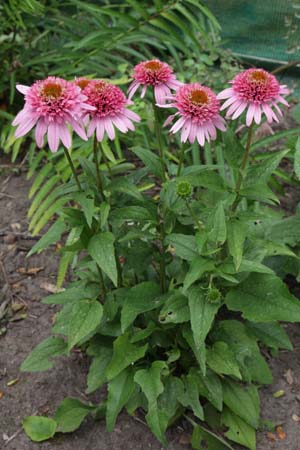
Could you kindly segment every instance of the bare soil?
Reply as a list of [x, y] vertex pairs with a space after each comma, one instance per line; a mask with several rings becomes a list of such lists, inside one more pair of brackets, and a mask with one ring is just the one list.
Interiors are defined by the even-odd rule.
[[[141, 418], [133, 418], [123, 413], [119, 417], [115, 431], [111, 433], [106, 432], [104, 422], [95, 422], [91, 419], [87, 419], [78, 431], [69, 435], [59, 435], [50, 441], [38, 444], [31, 442], [22, 430], [21, 423], [25, 416], [35, 414], [52, 414], [56, 407], [65, 396], [75, 396], [85, 401], [89, 399], [85, 394], [88, 363], [85, 357], [79, 352], [73, 352], [70, 358], [60, 358], [50, 371], [34, 374], [19, 373], [19, 366], [26, 356], [40, 341], [49, 336], [55, 309], [41, 303], [41, 298], [48, 294], [43, 287], [45, 283], [55, 283], [58, 255], [53, 251], [26, 259], [26, 253], [34, 242], [27, 233], [27, 223], [26, 214], [29, 204], [27, 196], [30, 183], [25, 178], [24, 173], [18, 176], [8, 172], [0, 176], [0, 291], [9, 282], [10, 290], [2, 300], [2, 305], [10, 293], [15, 312], [9, 305], [7, 313], [2, 319], [0, 313], [0, 450], [91, 450], [159, 450], [163, 447], [148, 430]], [[300, 450], [300, 325], [288, 325], [287, 330], [295, 346], [294, 352], [281, 351], [277, 356], [272, 358], [267, 354], [274, 376], [274, 385], [261, 388], [262, 417], [273, 421], [283, 429], [282, 440], [276, 433], [270, 434], [266, 431], [259, 432], [257, 450]], [[168, 450], [187, 450], [191, 448], [187, 440], [189, 429], [185, 422], [180, 422], [168, 432]], [[284, 396], [275, 399], [273, 394], [279, 390], [284, 390]], [[41, 268], [36, 274], [29, 272], [33, 268]], [[242, 447], [232, 445], [236, 450]], [[7, 181], [8, 174], [12, 177]]]

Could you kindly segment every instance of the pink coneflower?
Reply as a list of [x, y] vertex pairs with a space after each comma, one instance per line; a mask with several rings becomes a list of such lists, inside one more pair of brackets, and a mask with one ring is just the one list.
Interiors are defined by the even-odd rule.
[[96, 130], [96, 136], [98, 141], [102, 141], [105, 133], [106, 132], [108, 136], [112, 141], [115, 137], [115, 131], [114, 127], [118, 128], [121, 132], [125, 133], [129, 130], [134, 130], [135, 128], [132, 121], [140, 122], [140, 117], [135, 113], [127, 109], [125, 105], [132, 104], [126, 98], [121, 89], [116, 86], [102, 80], [92, 80], [87, 86], [84, 92], [88, 99], [88, 103], [96, 109], [90, 113], [91, 120], [88, 129], [87, 134], [89, 138]]
[[85, 77], [74, 78], [74, 83], [78, 86], [79, 86], [82, 92], [83, 94], [86, 88], [93, 80]]
[[35, 137], [38, 147], [42, 147], [44, 142], [44, 137], [47, 132], [48, 143], [51, 151], [57, 152], [60, 140], [66, 148], [71, 148], [71, 133], [68, 127], [68, 123], [83, 140], [88, 140], [81, 121], [81, 117], [84, 111], [94, 109], [85, 103], [86, 97], [81, 93], [81, 89], [73, 83], [60, 78], [51, 76], [44, 80], [40, 80], [36, 82], [30, 87], [22, 85], [17, 85], [17, 89], [25, 95], [25, 103], [24, 107], [17, 115], [12, 123], [14, 126], [18, 126], [15, 133], [16, 138], [23, 136], [27, 133], [36, 125], [35, 133]]
[[[210, 89], [197, 83], [183, 85], [176, 93], [173, 102], [167, 106], [176, 107], [178, 111], [167, 119], [165, 125], [169, 124], [175, 116], [181, 116], [170, 130], [173, 134], [181, 130], [181, 142], [186, 142], [187, 140], [192, 144], [196, 138], [198, 142], [202, 147], [207, 139], [208, 142], [215, 139], [217, 134], [216, 129], [220, 129], [222, 132], [226, 130], [224, 119], [219, 115], [220, 105], [214, 92]], [[168, 105], [162, 105], [165, 107]]]
[[143, 98], [146, 92], [148, 86], [154, 86], [154, 91], [155, 99], [157, 103], [161, 104], [165, 103], [165, 97], [170, 95], [171, 89], [175, 90], [183, 84], [176, 79], [176, 78], [171, 67], [167, 64], [156, 59], [142, 62], [135, 66], [133, 76], [134, 80], [129, 87], [128, 91], [130, 100], [140, 86], [143, 86], [141, 96]]
[[288, 106], [288, 104], [281, 94], [288, 94], [289, 91], [285, 85], [280, 85], [275, 76], [262, 69], [249, 69], [239, 74], [231, 81], [232, 87], [224, 90], [218, 94], [218, 99], [227, 99], [222, 106], [221, 110], [229, 108], [226, 114], [226, 117], [232, 116], [232, 119], [236, 119], [248, 108], [246, 116], [246, 125], [250, 126], [254, 119], [257, 125], [261, 122], [263, 112], [266, 116], [270, 124], [274, 119], [277, 123], [279, 120], [272, 108], [274, 107], [279, 115], [283, 115], [277, 103], [281, 103]]

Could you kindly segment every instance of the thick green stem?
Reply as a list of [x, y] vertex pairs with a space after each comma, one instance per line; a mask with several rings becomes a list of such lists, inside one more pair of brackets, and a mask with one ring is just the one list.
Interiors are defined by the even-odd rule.
[[160, 256], [160, 283], [161, 293], [165, 293], [166, 291], [166, 263], [165, 261], [166, 247], [164, 243], [165, 235], [164, 225], [163, 221], [161, 221], [160, 226], [160, 239], [161, 243]]
[[196, 226], [197, 226], [199, 231], [202, 232], [204, 228], [204, 227], [201, 221], [199, 220], [194, 212], [188, 202], [188, 200], [186, 200], [186, 205], [189, 212], [194, 221]]
[[102, 144], [101, 145], [101, 149], [104, 161], [111, 179], [112, 182], [113, 175], [107, 158]]
[[82, 191], [82, 188], [79, 180], [72, 160], [68, 150], [64, 147], [64, 151], [69, 164], [73, 174], [75, 180], [78, 187], [79, 191]]
[[250, 149], [252, 137], [253, 129], [253, 122], [248, 129], [248, 133], [247, 140], [245, 148], [245, 152], [243, 158], [240, 168], [235, 190], [236, 190], [236, 198], [232, 205], [232, 211], [235, 211], [238, 205], [240, 198], [240, 192], [245, 173], [245, 171], [249, 157], [250, 153]]
[[103, 274], [101, 268], [97, 265], [98, 272], [99, 274], [100, 286], [102, 294], [105, 300], [106, 294], [106, 290]]
[[97, 143], [96, 133], [94, 136], [93, 148], [94, 160], [96, 170], [97, 184], [98, 190], [102, 198], [104, 197], [103, 192], [103, 186], [100, 171], [98, 157], [97, 151], [97, 147], [98, 141]]
[[156, 137], [158, 148], [159, 155], [162, 168], [163, 177], [163, 181], [166, 181], [166, 174], [165, 170], [164, 153], [163, 148], [161, 131], [161, 127], [158, 115], [158, 109], [155, 103], [154, 92], [153, 94], [153, 103], [152, 101], [154, 116], [154, 124]]
[[185, 146], [183, 143], [182, 145], [179, 156], [179, 163], [177, 171], [177, 176], [178, 178], [181, 174], [181, 172], [183, 164], [185, 152]]

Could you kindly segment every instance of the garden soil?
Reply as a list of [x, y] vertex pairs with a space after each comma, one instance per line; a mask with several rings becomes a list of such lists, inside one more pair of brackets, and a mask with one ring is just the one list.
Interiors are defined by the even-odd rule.
[[[88, 418], [77, 432], [66, 435], [61, 434], [50, 441], [38, 444], [30, 441], [22, 430], [21, 422], [25, 416], [36, 414], [51, 415], [57, 406], [65, 396], [77, 397], [84, 401], [101, 399], [98, 397], [89, 397], [85, 395], [88, 360], [78, 351], [73, 351], [71, 357], [58, 359], [52, 369], [46, 372], [31, 374], [20, 373], [19, 368], [21, 363], [28, 354], [40, 341], [49, 336], [56, 309], [41, 303], [42, 297], [48, 294], [55, 281], [58, 259], [58, 255], [53, 251], [26, 259], [26, 254], [35, 241], [28, 235], [26, 213], [29, 206], [28, 191], [30, 184], [25, 178], [25, 173], [15, 174], [10, 170], [0, 175], [0, 293], [6, 285], [6, 293], [2, 303], [10, 297], [11, 301], [4, 315], [0, 296], [0, 450], [160, 450], [162, 446], [147, 429], [142, 415], [133, 418], [124, 413], [120, 415], [114, 433], [106, 432], [104, 422], [95, 422]], [[257, 450], [300, 450], [300, 324], [286, 326], [295, 348], [292, 352], [282, 351], [274, 358], [266, 351], [265, 356], [271, 365], [274, 376], [274, 384], [260, 389], [263, 419], [274, 421], [280, 427], [277, 432], [259, 431]], [[189, 426], [183, 421], [175, 425], [167, 434], [169, 444], [166, 450], [187, 450], [191, 448], [188, 442]], [[282, 396], [274, 395], [277, 391], [281, 391]], [[236, 450], [242, 447], [232, 445]]]

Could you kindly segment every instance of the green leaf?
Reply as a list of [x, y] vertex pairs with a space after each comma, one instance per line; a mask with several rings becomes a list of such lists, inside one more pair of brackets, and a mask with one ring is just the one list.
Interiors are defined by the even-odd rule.
[[90, 255], [96, 262], [104, 273], [111, 279], [115, 286], [117, 286], [117, 280], [118, 276], [115, 256], [114, 241], [115, 239], [112, 233], [108, 232], [102, 232], [92, 237], [88, 245], [88, 252]]
[[254, 334], [256, 338], [264, 344], [272, 348], [279, 349], [279, 348], [291, 350], [294, 348], [285, 330], [281, 327], [279, 323], [275, 322], [265, 323], [260, 323], [246, 322], [247, 328]]
[[213, 261], [204, 258], [200, 256], [198, 256], [191, 261], [191, 265], [185, 277], [183, 287], [183, 292], [187, 292], [186, 291], [195, 281], [200, 280], [203, 274], [208, 271], [212, 271], [215, 267]]
[[113, 347], [113, 356], [111, 361], [106, 370], [106, 376], [109, 381], [120, 373], [127, 367], [143, 357], [147, 350], [148, 344], [141, 347], [130, 343], [129, 337], [128, 333], [118, 337], [114, 342]]
[[205, 377], [206, 371], [206, 348], [204, 343], [201, 347], [197, 348], [194, 341], [194, 337], [189, 325], [185, 324], [187, 325], [183, 327], [182, 334], [184, 338], [187, 342], [192, 350], [198, 363], [202, 373]]
[[142, 148], [138, 147], [133, 147], [132, 150], [143, 162], [149, 171], [153, 173], [156, 176], [161, 179], [164, 179], [164, 175], [161, 162], [159, 158], [154, 152], [147, 149]]
[[236, 270], [238, 270], [241, 264], [243, 255], [243, 248], [247, 230], [245, 223], [235, 218], [228, 222], [227, 227], [227, 232], [228, 246], [229, 252], [233, 259], [235, 266]]
[[206, 398], [218, 411], [222, 411], [223, 401], [223, 394], [222, 385], [219, 378], [216, 374], [209, 370], [208, 369], [205, 376], [200, 372], [196, 372], [198, 377], [198, 387], [200, 395]]
[[121, 327], [123, 332], [131, 325], [139, 314], [149, 311], [156, 308], [160, 306], [161, 302], [158, 297], [160, 293], [160, 289], [158, 285], [152, 282], [143, 282], [133, 287], [127, 292], [125, 297], [121, 314]]
[[263, 384], [267, 384], [272, 383], [272, 374], [266, 362], [262, 356], [256, 341], [257, 339], [248, 330], [242, 322], [234, 320], [226, 320], [218, 323], [218, 327], [214, 332], [214, 339], [226, 342], [234, 354], [240, 368], [243, 379], [249, 382], [254, 381]]
[[246, 387], [236, 382], [232, 381], [227, 378], [227, 379], [223, 381], [223, 398], [224, 402], [228, 408], [241, 418], [253, 428], [258, 428], [259, 423], [260, 407], [260, 403], [258, 391], [256, 386], [252, 385], [246, 388]]
[[78, 192], [74, 197], [77, 202], [79, 203], [82, 208], [86, 221], [89, 227], [91, 227], [95, 207], [94, 203], [94, 199], [92, 198], [87, 197], [86, 193], [80, 192]]
[[96, 329], [100, 324], [103, 312], [103, 307], [98, 301], [94, 300], [87, 299], [85, 300], [80, 300], [79, 302], [75, 303], [72, 312], [72, 316], [70, 320], [69, 328], [68, 341], [68, 348], [69, 350], [76, 344]]
[[119, 413], [129, 400], [134, 390], [133, 372], [127, 369], [121, 372], [121, 373], [108, 383], [108, 394], [106, 408], [106, 421], [107, 429], [109, 432], [113, 431], [115, 425], [116, 419]]
[[166, 363], [162, 361], [154, 361], [150, 368], [137, 371], [134, 377], [134, 381], [139, 384], [148, 401], [148, 411], [146, 418], [148, 424], [151, 430], [160, 441], [165, 445], [167, 444], [166, 440], [163, 434], [167, 426], [167, 418], [163, 411], [158, 408], [157, 400], [160, 394], [163, 392], [164, 388], [161, 378], [162, 371], [167, 368]]
[[294, 215], [296, 216], [289, 217], [274, 223], [267, 229], [266, 234], [266, 238], [272, 241], [278, 242], [280, 244], [286, 244], [292, 246], [297, 246], [300, 242], [300, 215]]
[[225, 299], [226, 304], [229, 309], [235, 311], [241, 311], [244, 318], [256, 322], [273, 322], [278, 320], [290, 322], [300, 322], [300, 303], [289, 291], [286, 285], [276, 276], [265, 274], [252, 274], [246, 280], [236, 287], [231, 288]]
[[49, 357], [53, 357], [62, 355], [67, 353], [67, 344], [62, 338], [54, 337], [49, 337], [37, 346], [27, 357], [23, 362], [20, 369], [25, 372], [31, 372], [44, 371], [49, 369], [53, 367], [53, 362], [49, 361]]
[[106, 380], [105, 372], [108, 365], [111, 360], [112, 356], [112, 348], [102, 346], [99, 350], [99, 354], [94, 357], [92, 362], [88, 373], [87, 384], [87, 389], [86, 391], [88, 394], [93, 392], [102, 386]]
[[234, 450], [223, 438], [208, 430], [199, 425], [194, 427], [191, 440], [191, 444], [193, 449], [198, 450], [224, 450], [228, 449], [230, 450]]
[[209, 235], [209, 239], [216, 244], [222, 244], [225, 242], [227, 233], [226, 226], [226, 221], [223, 203], [222, 201], [218, 203], [218, 204], [213, 215], [212, 222], [213, 227], [210, 232]]
[[152, 222], [156, 223], [157, 219], [156, 215], [150, 210], [145, 207], [141, 206], [128, 206], [126, 207], [118, 208], [111, 213], [111, 219], [119, 221], [129, 221], [148, 222]]
[[255, 429], [239, 417], [226, 408], [222, 414], [222, 422], [230, 429], [224, 434], [231, 440], [245, 446], [251, 450], [256, 450], [256, 438]]
[[246, 178], [243, 183], [244, 188], [245, 187], [253, 186], [257, 185], [259, 179], [259, 184], [267, 183], [270, 177], [278, 165], [281, 160], [290, 150], [284, 150], [277, 152], [273, 152], [261, 161], [255, 164], [251, 165], [248, 169]]
[[136, 186], [128, 180], [124, 178], [122, 179], [113, 180], [113, 182], [106, 188], [111, 192], [117, 192], [121, 193], [126, 194], [140, 201], [143, 201], [143, 197], [142, 195]]
[[87, 285], [81, 282], [77, 283], [72, 283], [69, 288], [65, 289], [58, 293], [47, 296], [43, 298], [42, 303], [47, 304], [57, 304], [57, 305], [61, 304], [74, 303], [83, 299], [88, 298], [92, 299], [96, 297], [99, 293], [99, 286], [95, 283], [91, 283]]
[[169, 425], [173, 418], [177, 417], [178, 412], [178, 408], [181, 408], [180, 403], [179, 405], [180, 398], [183, 394], [184, 390], [184, 386], [182, 380], [179, 378], [171, 375], [166, 378], [164, 382], [164, 391], [160, 395], [158, 399], [158, 409], [163, 410], [168, 420]]
[[187, 408], [189, 406], [192, 410], [195, 416], [199, 418], [200, 420], [204, 420], [204, 414], [202, 406], [199, 399], [199, 395], [198, 378], [196, 374], [191, 372], [183, 379], [185, 390], [179, 398], [180, 403]]
[[198, 255], [196, 241], [194, 236], [175, 233], [168, 235], [165, 240], [166, 244], [171, 245], [175, 251], [175, 255], [186, 260], [190, 261], [194, 259]]
[[160, 323], [181, 323], [189, 321], [189, 313], [188, 302], [187, 297], [179, 293], [175, 293], [170, 296], [161, 310], [159, 314], [159, 319]]
[[95, 409], [95, 407], [87, 405], [83, 403], [79, 400], [75, 398], [65, 398], [60, 404], [57, 409], [55, 413], [55, 420], [57, 423], [57, 432], [61, 432], [65, 433], [72, 432], [78, 428], [81, 424], [84, 419], [89, 413]]
[[234, 354], [226, 343], [221, 341], [218, 341], [214, 343], [212, 348], [207, 350], [207, 363], [210, 368], [215, 372], [219, 374], [232, 375], [240, 379], [242, 379], [238, 364], [234, 355]]
[[24, 427], [25, 432], [30, 439], [35, 442], [39, 442], [44, 441], [54, 436], [56, 429], [57, 425], [55, 420], [46, 417], [36, 416], [27, 416], [22, 423], [23, 429]]
[[216, 314], [219, 308], [218, 304], [211, 303], [207, 298], [206, 292], [203, 288], [199, 287], [195, 287], [190, 289], [188, 296], [190, 315], [191, 326], [193, 333], [195, 344], [198, 349], [203, 344], [208, 333], [211, 327]]
[[51, 245], [57, 242], [58, 242], [61, 237], [61, 236], [67, 228], [66, 224], [61, 220], [58, 219], [41, 238], [31, 249], [28, 253], [27, 256], [28, 257], [45, 249]]

